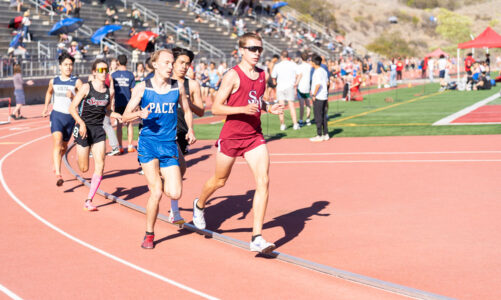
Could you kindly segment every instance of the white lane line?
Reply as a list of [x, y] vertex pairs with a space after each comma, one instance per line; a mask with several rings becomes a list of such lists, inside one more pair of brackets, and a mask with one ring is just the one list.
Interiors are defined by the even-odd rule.
[[11, 198], [20, 206], [30, 214], [45, 225], [57, 232], [73, 241], [98, 253], [102, 255], [118, 262], [143, 273], [158, 279], [186, 291], [207, 299], [219, 299], [194, 289], [158, 274], [143, 268], [111, 254], [77, 238], [64, 231], [46, 220], [37, 214], [21, 201], [10, 189], [6, 183], [3, 173], [3, 164], [7, 158], [19, 150], [31, 144], [51, 136], [50, 134], [33, 140], [22, 145], [14, 149], [5, 155], [0, 161], [0, 181], [2, 185]]
[[1, 291], [5, 294], [12, 299], [17, 300], [21, 300], [23, 299], [5, 287], [1, 284], [0, 285], [0, 291]]
[[16, 133], [10, 134], [5, 136], [1, 136], [0, 139], [3, 139], [9, 137], [14, 136], [25, 133], [37, 130], [44, 128], [47, 128], [51, 126], [48, 125], [46, 126], [44, 126], [40, 127], [27, 130], [18, 132]]
[[[442, 125], [451, 125], [452, 122], [457, 119], [475, 110], [500, 97], [500, 93], [497, 93], [493, 95], [470, 106], [465, 108], [438, 121], [432, 124], [433, 126]], [[472, 123], [468, 125], [474, 125], [478, 123], [476, 123]]]
[[[332, 160], [310, 161], [271, 161], [270, 164], [345, 164], [354, 163], [352, 164], [359, 163], [445, 163], [468, 162], [501, 162], [501, 159], [469, 159], [471, 160], [466, 159], [462, 160], [461, 158], [456, 160]], [[247, 162], [236, 162], [235, 164], [247, 165]]]
[[10, 126], [0, 127], [0, 130], [15, 130], [12, 128], [26, 127], [37, 124], [44, 123], [49, 123], [49, 119], [47, 118], [42, 121], [40, 120], [29, 122], [24, 122], [19, 124], [13, 123], [11, 121]]
[[494, 150], [490, 151], [435, 151], [413, 152], [344, 152], [335, 153], [337, 152], [325, 153], [271, 153], [270, 156], [324, 156], [347, 155], [404, 155], [427, 154], [494, 154], [501, 153], [501, 150]]

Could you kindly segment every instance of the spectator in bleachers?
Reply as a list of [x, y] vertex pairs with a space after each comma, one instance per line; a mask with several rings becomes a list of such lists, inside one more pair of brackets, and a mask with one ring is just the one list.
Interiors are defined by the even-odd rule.
[[69, 48], [68, 49], [68, 54], [70, 54], [74, 58], [78, 51], [78, 42], [76, 41], [72, 41]]
[[175, 47], [175, 43], [174, 36], [172, 35], [167, 35], [165, 41], [161, 47], [165, 49], [171, 49]]
[[145, 74], [145, 68], [143, 63], [138, 63], [136, 66], [136, 71], [134, 73], [135, 78], [136, 82], [137, 83], [144, 80]]
[[131, 27], [129, 31], [128, 36], [130, 37], [134, 36], [137, 32], [135, 27]]
[[8, 7], [16, 7], [17, 11], [17, 12], [21, 12], [21, 9], [23, 2], [22, 0], [10, 0], [10, 6]]
[[29, 30], [30, 24], [31, 26], [30, 14], [30, 10], [28, 10], [24, 12], [22, 22], [22, 26], [23, 38], [25, 38], [28, 42], [31, 41], [31, 34]]
[[177, 33], [180, 34], [184, 34], [185, 32], [184, 20], [179, 20], [178, 24], [175, 27]]
[[106, 9], [106, 16], [105, 25], [118, 23], [118, 20], [119, 18], [117, 14], [116, 10], [114, 6], [108, 6]]
[[[14, 93], [16, 105], [14, 110], [10, 116], [16, 120], [21, 119], [25, 119], [25, 117], [21, 115], [21, 106], [25, 105], [24, 82], [22, 75], [21, 66], [18, 64], [14, 66], [14, 74], [13, 79], [14, 89]], [[31, 79], [26, 82], [27, 85], [33, 85], [34, 83]]]
[[138, 9], [134, 9], [131, 14], [131, 23], [132, 27], [139, 28], [145, 26], [145, 25], [142, 20], [140, 11]]
[[195, 23], [205, 23], [205, 22], [201, 17], [199, 14], [197, 14], [194, 20]]
[[109, 46], [105, 44], [102, 49], [102, 51], [95, 57], [98, 58], [105, 59], [105, 60], [109, 58], [110, 53]]

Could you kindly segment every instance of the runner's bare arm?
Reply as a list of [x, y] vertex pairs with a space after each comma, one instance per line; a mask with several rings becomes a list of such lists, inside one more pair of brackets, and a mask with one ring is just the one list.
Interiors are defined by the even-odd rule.
[[204, 114], [205, 109], [203, 104], [200, 87], [199, 83], [195, 80], [189, 80], [190, 94], [191, 94], [189, 98], [190, 98], [189, 104], [191, 109], [194, 113], [200, 117], [202, 117]]
[[107, 110], [110, 114], [110, 117], [113, 118], [117, 119], [120, 122], [122, 122], [122, 115], [114, 111], [115, 103], [115, 95], [113, 83], [113, 79], [111, 79], [110, 82], [110, 100], [108, 105]]
[[53, 80], [52, 78], [49, 82], [49, 83], [45, 98], [45, 103], [44, 108], [42, 113], [42, 117], [47, 117], [48, 107], [51, 99], [53, 95]]
[[140, 110], [136, 110], [136, 109], [140, 103], [144, 93], [145, 89], [145, 83], [141, 82], [135, 86], [132, 92], [131, 98], [127, 105], [127, 106], [122, 117], [122, 122], [126, 123], [140, 118], [144, 119], [148, 117], [149, 111], [147, 107]]
[[71, 104], [69, 108], [70, 113], [77, 123], [80, 125], [79, 132], [82, 137], [86, 137], [86, 127], [85, 123], [80, 117], [78, 113], [77, 107], [78, 107], [83, 99], [88, 95], [90, 88], [88, 83], [84, 84], [75, 97], [71, 103]]
[[224, 104], [232, 93], [236, 92], [239, 86], [239, 78], [237, 73], [232, 69], [226, 73], [226, 74], [223, 78], [221, 85], [216, 95], [214, 102], [212, 106], [212, 113], [216, 115], [223, 115], [242, 114], [242, 113], [251, 115], [257, 112], [259, 108], [258, 104], [249, 104], [245, 106], [235, 106], [235, 107]]
[[193, 128], [193, 117], [189, 102], [187, 99], [186, 94], [184, 89], [179, 89], [179, 100], [182, 110], [183, 108], [185, 120], [188, 127], [188, 133], [186, 134], [186, 138], [189, 144], [193, 144], [196, 140], [196, 139]]

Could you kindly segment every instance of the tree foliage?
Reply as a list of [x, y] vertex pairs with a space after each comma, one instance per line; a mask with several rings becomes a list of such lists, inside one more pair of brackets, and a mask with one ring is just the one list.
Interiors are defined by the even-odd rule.
[[399, 33], [387, 33], [381, 35], [377, 38], [371, 43], [366, 46], [368, 50], [390, 58], [394, 57], [405, 56], [416, 56], [416, 52], [414, 48], [410, 46], [408, 42], [404, 39], [403, 39]]
[[471, 31], [472, 21], [469, 17], [458, 14], [442, 8], [437, 16], [438, 24], [435, 30], [440, 35], [444, 38], [453, 43], [459, 43], [464, 42], [470, 39], [470, 35]]

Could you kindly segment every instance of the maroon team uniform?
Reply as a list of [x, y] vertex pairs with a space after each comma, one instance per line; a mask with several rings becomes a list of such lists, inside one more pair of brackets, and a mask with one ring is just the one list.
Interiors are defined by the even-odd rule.
[[229, 97], [227, 101], [227, 105], [236, 107], [241, 106], [246, 106], [252, 103], [256, 104], [260, 107], [254, 115], [238, 114], [228, 115], [222, 129], [218, 140], [216, 144], [220, 152], [228, 156], [233, 157], [243, 156], [247, 152], [265, 143], [265, 140], [262, 134], [261, 123], [260, 117], [261, 113], [262, 98], [266, 87], [265, 77], [265, 73], [262, 69], [257, 69], [259, 76], [257, 80], [251, 80], [237, 65], [233, 68], [237, 73], [239, 77], [240, 83], [238, 90]]

